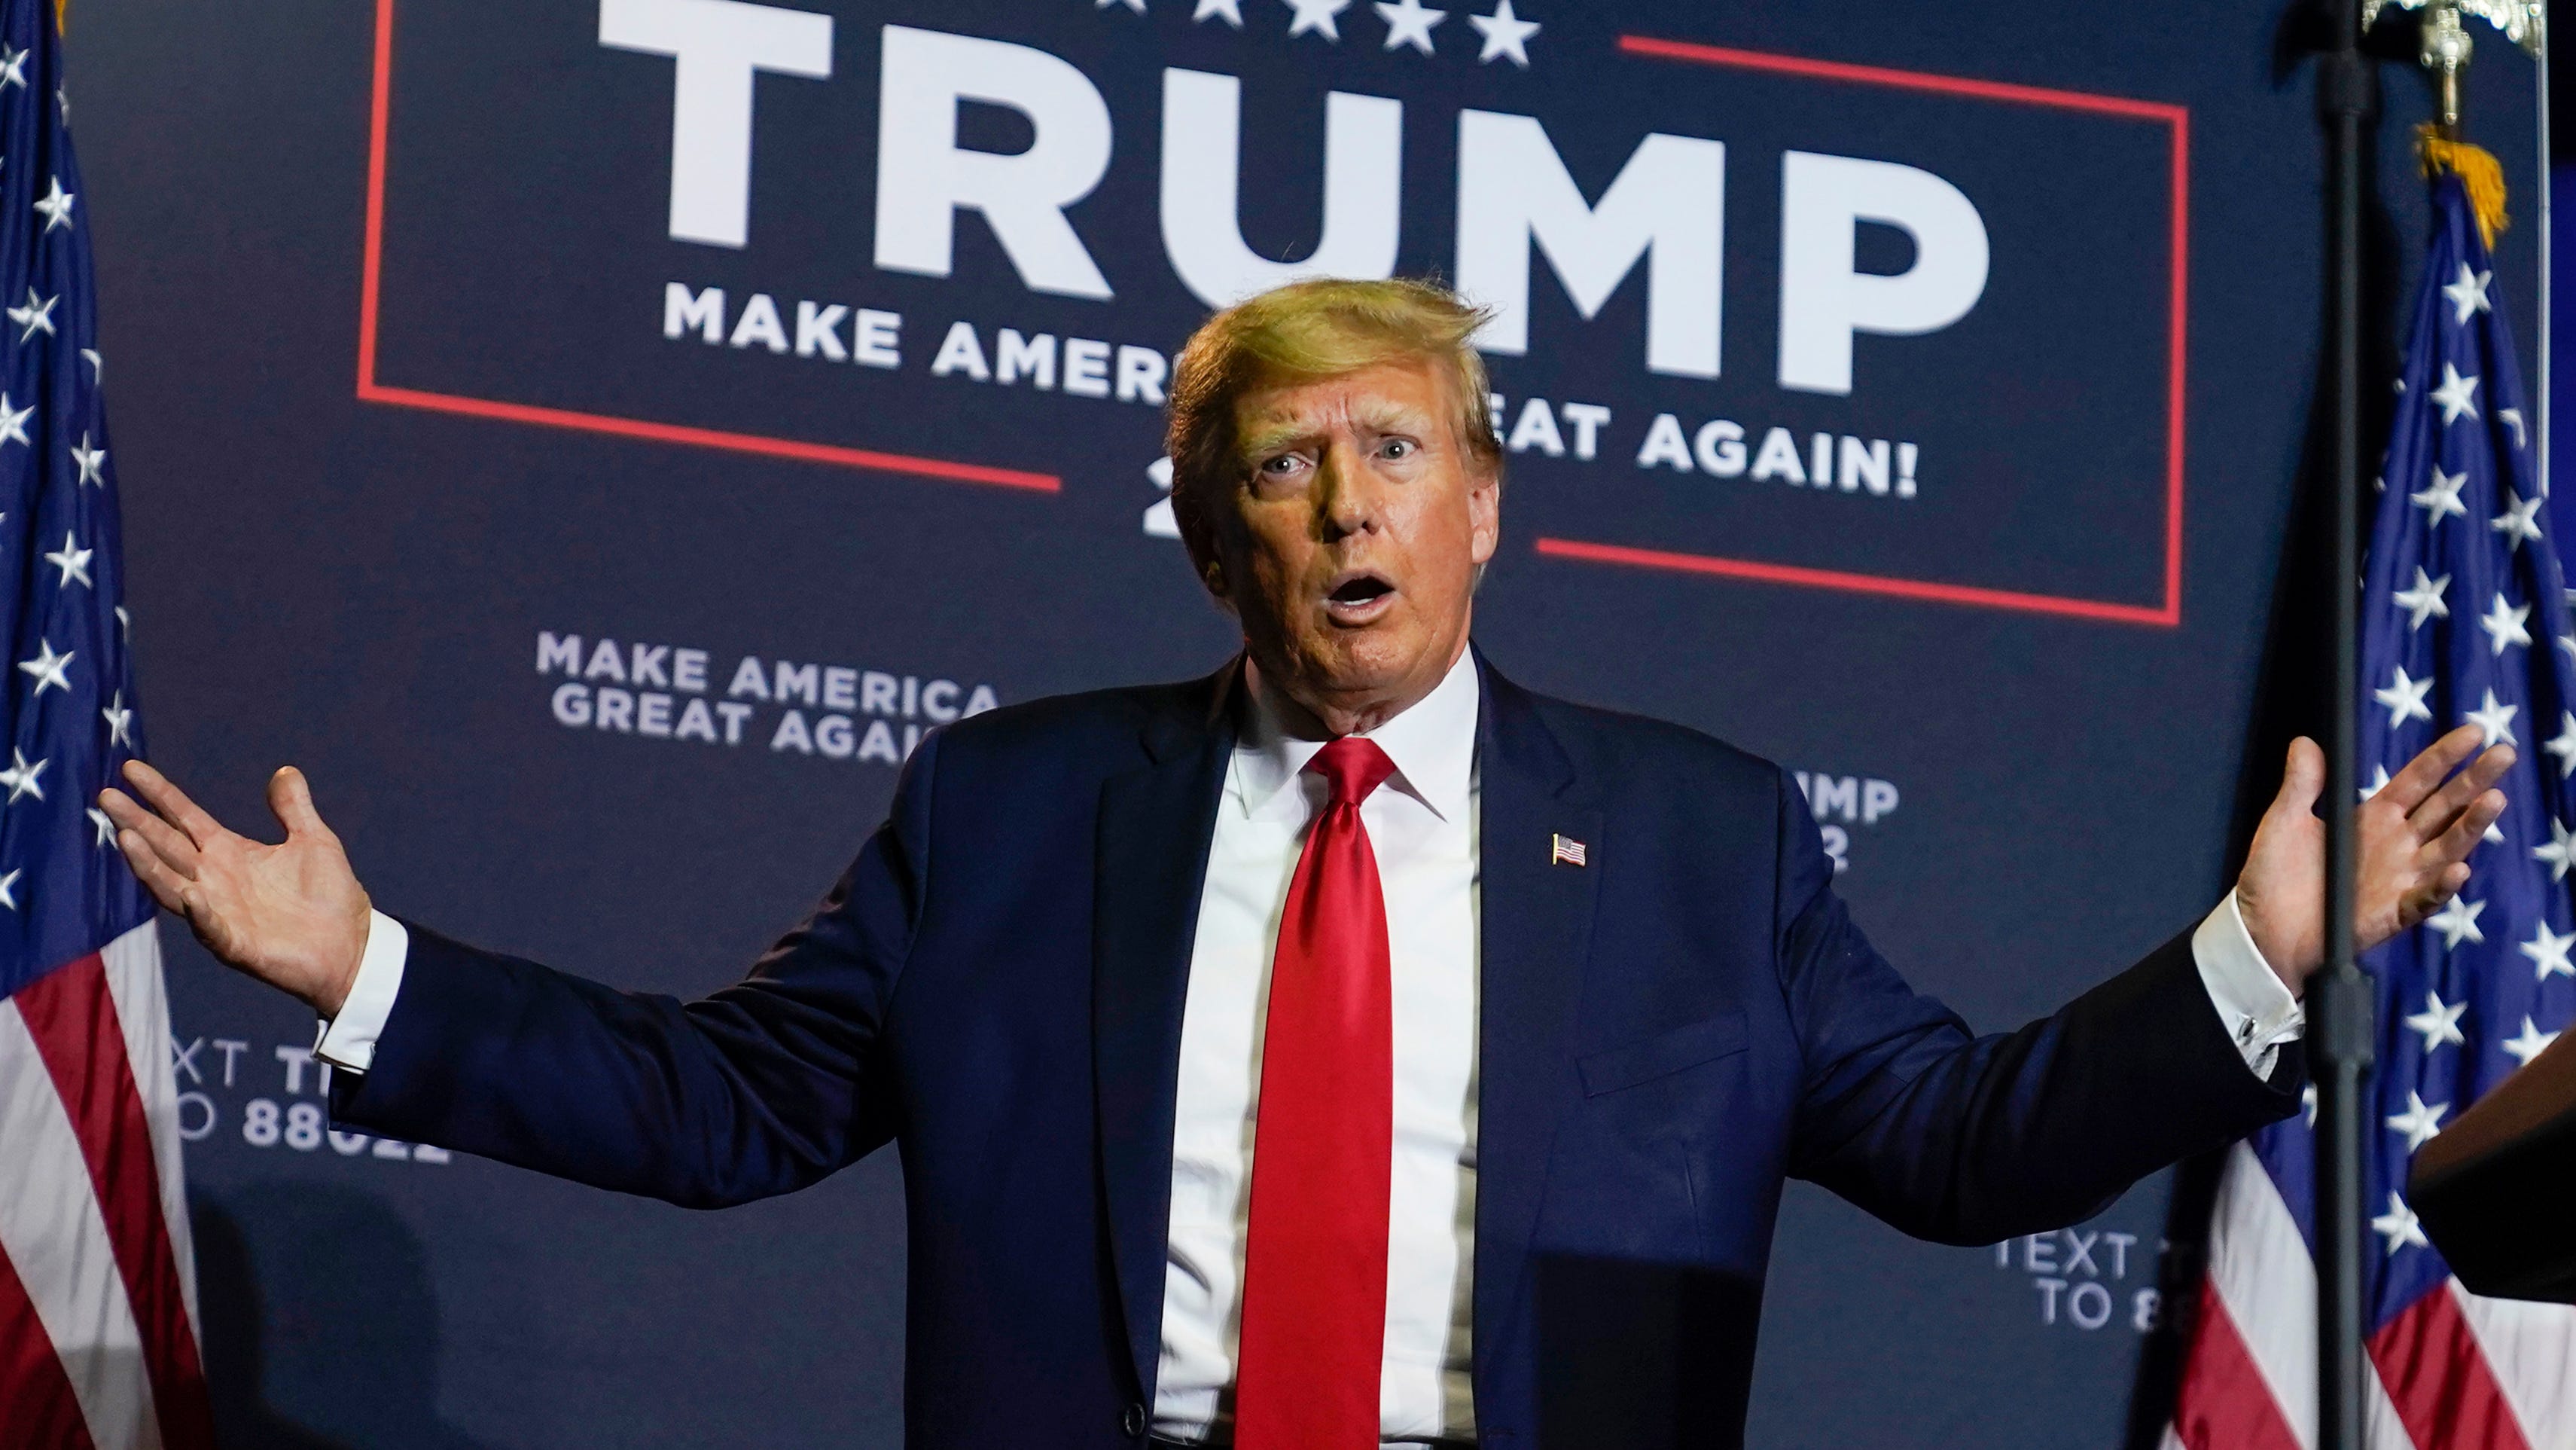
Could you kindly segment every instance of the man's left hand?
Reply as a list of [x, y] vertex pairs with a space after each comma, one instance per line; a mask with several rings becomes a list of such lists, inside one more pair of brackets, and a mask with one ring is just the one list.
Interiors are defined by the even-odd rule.
[[[2416, 925], [2451, 899], [2470, 879], [2467, 857], [2507, 806], [2504, 794], [2492, 788], [2517, 758], [2511, 746], [2499, 744], [2480, 753], [2481, 730], [2466, 724], [2433, 743], [2356, 810], [2358, 862], [2354, 928], [2357, 950], [2367, 950]], [[2281, 789], [2259, 825], [2235, 891], [2246, 928], [2267, 963], [2295, 995], [2324, 961], [2325, 824], [2314, 811], [2327, 775], [2323, 751], [2303, 736], [2291, 743]]]

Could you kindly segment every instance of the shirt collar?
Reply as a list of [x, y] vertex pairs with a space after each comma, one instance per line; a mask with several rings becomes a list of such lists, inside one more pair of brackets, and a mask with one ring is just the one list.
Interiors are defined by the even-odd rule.
[[[1426, 697], [1369, 731], [1357, 732], [1384, 749], [1396, 768], [1390, 783], [1418, 799], [1443, 821], [1457, 821], [1470, 800], [1481, 694], [1472, 651], [1464, 651], [1439, 683]], [[1236, 791], [1245, 816], [1255, 816], [1284, 805], [1283, 796], [1325, 742], [1291, 737], [1259, 691], [1250, 691], [1248, 726], [1236, 750]]]

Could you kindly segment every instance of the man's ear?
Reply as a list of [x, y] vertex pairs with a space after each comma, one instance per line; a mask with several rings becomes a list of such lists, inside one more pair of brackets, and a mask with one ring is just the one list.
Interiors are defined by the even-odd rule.
[[1200, 507], [1180, 508], [1176, 494], [1175, 521], [1179, 526], [1185, 551], [1202, 585], [1221, 607], [1232, 610], [1231, 581], [1226, 574], [1218, 547], [1215, 527]]
[[1500, 535], [1499, 512], [1501, 477], [1499, 468], [1480, 475], [1470, 475], [1468, 482], [1468, 500], [1471, 524], [1471, 558], [1479, 567], [1489, 562], [1498, 548]]

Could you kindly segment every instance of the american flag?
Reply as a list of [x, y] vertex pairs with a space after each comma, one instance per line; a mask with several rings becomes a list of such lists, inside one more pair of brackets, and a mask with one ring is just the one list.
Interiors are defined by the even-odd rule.
[[122, 761], [143, 749], [126, 638], [119, 517], [101, 389], [93, 281], [80, 178], [71, 149], [55, 8], [41, 0], [0, 2], [0, 475], [0, 641], [5, 641], [5, 765], [0, 765], [0, 1447], [193, 1450], [213, 1444], [195, 1321], [193, 1268], [182, 1182], [173, 1060], [152, 906], [117, 854], [94, 797]]
[[[2576, 821], [2576, 646], [2534, 465], [2534, 439], [2486, 248], [2460, 180], [2445, 174], [2435, 185], [2436, 221], [2382, 474], [2363, 597], [2358, 795], [2365, 798], [2438, 735], [2465, 722], [2517, 747], [2505, 815], [2472, 857], [2469, 886], [2439, 915], [2368, 955], [2379, 1020], [2372, 1131], [2365, 1144], [2364, 1314], [2372, 1376], [2366, 1416], [2367, 1443], [2385, 1450], [2547, 1450], [2576, 1444], [2576, 1310], [2470, 1296], [2423, 1233], [2403, 1194], [2412, 1153], [2550, 1042], [2576, 1015], [2570, 821]], [[2314, 1097], [2309, 1111], [2236, 1146], [2225, 1166], [2172, 1434], [2192, 1450], [2292, 1450], [2317, 1438]]]

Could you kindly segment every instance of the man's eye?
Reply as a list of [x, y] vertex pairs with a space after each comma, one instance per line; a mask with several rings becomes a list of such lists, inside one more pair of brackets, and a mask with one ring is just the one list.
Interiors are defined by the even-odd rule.
[[1417, 451], [1417, 445], [1410, 440], [1398, 438], [1387, 440], [1382, 446], [1382, 453], [1389, 458], [1399, 459], [1410, 456]]
[[1286, 473], [1294, 469], [1298, 460], [1292, 455], [1284, 455], [1266, 460], [1261, 466], [1263, 472], [1276, 475]]

